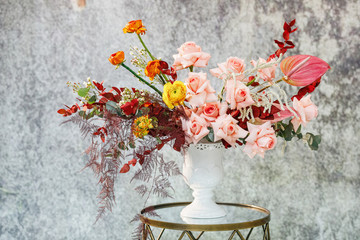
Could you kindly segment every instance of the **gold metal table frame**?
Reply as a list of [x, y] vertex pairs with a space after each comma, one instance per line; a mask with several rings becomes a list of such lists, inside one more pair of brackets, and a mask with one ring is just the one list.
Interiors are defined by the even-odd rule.
[[[254, 228], [258, 227], [262, 228], [263, 235], [262, 240], [270, 240], [270, 231], [269, 227], [270, 217], [270, 211], [264, 208], [252, 205], [232, 203], [216, 203], [218, 204], [230, 207], [244, 208], [262, 213], [262, 217], [248, 221], [242, 221], [230, 223], [202, 224], [191, 224], [157, 220], [156, 217], [146, 216], [145, 215], [159, 209], [179, 207], [188, 205], [191, 202], [178, 202], [176, 203], [171, 203], [149, 206], [141, 211], [140, 219], [143, 224], [143, 240], [147, 240], [149, 236], [151, 240], [158, 240], [163, 239], [162, 236], [166, 229], [175, 230], [181, 230], [181, 235], [176, 239], [181, 240], [185, 235], [191, 240], [197, 240], [204, 236], [204, 233], [210, 231], [232, 231], [228, 239], [229, 240], [233, 239], [237, 235], [242, 240], [249, 240]], [[151, 227], [161, 229], [160, 233], [156, 239]], [[245, 229], [249, 229], [246, 235], [243, 235], [240, 230], [244, 230]], [[193, 231], [201, 232], [196, 238], [193, 233]]]

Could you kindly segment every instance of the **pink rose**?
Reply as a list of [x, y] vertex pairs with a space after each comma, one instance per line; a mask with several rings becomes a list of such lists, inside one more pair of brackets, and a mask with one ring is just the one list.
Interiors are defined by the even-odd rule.
[[302, 98], [300, 101], [295, 97], [293, 101], [293, 107], [296, 112], [297, 112], [299, 119], [295, 117], [291, 120], [292, 123], [294, 127], [295, 132], [301, 124], [305, 126], [306, 126], [307, 121], [308, 122], [314, 118], [316, 118], [318, 114], [318, 110], [316, 105], [310, 100], [311, 95], [307, 95], [307, 96]]
[[[236, 79], [237, 80], [241, 81], [245, 77], [240, 73], [243, 73], [245, 69], [245, 65], [243, 60], [239, 58], [235, 57], [231, 57], [226, 60], [228, 61], [218, 64], [218, 68], [210, 69], [210, 73], [214, 76], [221, 79], [226, 79], [229, 74], [232, 79], [232, 73], [233, 73], [237, 74]], [[237, 75], [240, 74], [242, 75]]]
[[237, 108], [238, 109], [244, 108], [251, 105], [255, 103], [251, 97], [249, 88], [246, 86], [241, 82], [240, 81], [228, 80], [226, 84], [226, 101], [230, 104], [230, 108], [233, 109]]
[[[258, 70], [258, 71], [260, 78], [264, 80], [265, 81], [270, 81], [275, 78], [275, 72], [277, 65], [278, 64], [275, 64], [270, 67], [261, 69]], [[267, 61], [265, 59], [259, 58], [258, 62], [257, 62], [253, 60], [251, 62], [252, 65], [255, 66], [258, 64], [260, 65], [261, 64], [267, 63]], [[275, 60], [273, 59], [268, 62], [274, 62]]]
[[187, 99], [191, 106], [194, 107], [202, 105], [206, 102], [212, 102], [217, 100], [217, 98], [215, 94], [214, 95], [215, 91], [210, 85], [210, 81], [206, 79], [206, 73], [201, 73], [203, 72], [198, 73], [190, 72], [189, 77], [185, 80], [185, 84], [187, 88]]
[[208, 102], [210, 103], [205, 103], [204, 105], [200, 107], [198, 112], [197, 113], [202, 117], [209, 123], [210, 122], [214, 122], [218, 117], [218, 116], [226, 114], [228, 107], [227, 103], [213, 102]]
[[179, 48], [178, 49], [179, 54], [173, 55], [175, 61], [174, 62], [173, 66], [176, 70], [180, 70], [191, 66], [200, 67], [206, 67], [211, 56], [207, 53], [201, 51], [201, 47], [200, 47], [193, 42], [186, 42]]
[[264, 158], [264, 154], [266, 150], [268, 150], [273, 149], [276, 144], [277, 140], [276, 138], [275, 131], [271, 126], [270, 122], [267, 122], [261, 125], [255, 125], [251, 124], [248, 122], [247, 124], [250, 135], [246, 138], [246, 144], [243, 150], [250, 158], [252, 158], [257, 154]]
[[218, 141], [222, 139], [223, 139], [231, 145], [234, 146], [239, 138], [245, 138], [248, 133], [247, 131], [243, 129], [236, 123], [239, 122], [230, 115], [225, 114], [218, 117], [215, 122], [211, 123], [214, 131], [214, 141]]
[[196, 144], [198, 142], [209, 133], [209, 131], [207, 127], [207, 121], [203, 118], [192, 112], [190, 117], [188, 120], [182, 119], [181, 118], [182, 124], [182, 128], [186, 135], [186, 142], [188, 143], [192, 143]]

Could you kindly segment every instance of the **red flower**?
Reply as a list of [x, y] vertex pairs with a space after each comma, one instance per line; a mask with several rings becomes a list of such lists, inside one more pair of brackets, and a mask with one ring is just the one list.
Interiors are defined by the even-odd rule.
[[124, 104], [120, 107], [123, 111], [125, 115], [128, 115], [135, 114], [137, 110], [139, 102], [138, 99], [134, 99], [130, 102], [128, 102]]

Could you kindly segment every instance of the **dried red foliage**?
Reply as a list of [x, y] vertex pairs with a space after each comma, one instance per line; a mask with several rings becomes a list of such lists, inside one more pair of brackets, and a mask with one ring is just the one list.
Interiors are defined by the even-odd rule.
[[276, 57], [279, 57], [280, 55], [281, 54], [285, 54], [289, 48], [290, 49], [291, 49], [295, 47], [294, 43], [288, 39], [290, 39], [290, 34], [296, 31], [298, 29], [296, 28], [293, 29], [296, 21], [294, 18], [290, 23], [285, 22], [283, 28], [284, 29], [283, 36], [284, 41], [274, 40], [274, 41], [278, 46], [279, 47], [275, 52], [275, 53], [269, 56], [268, 61]]
[[65, 117], [72, 115], [72, 114], [77, 112], [80, 108], [78, 105], [79, 104], [77, 104], [73, 105], [72, 107], [70, 107], [66, 105], [64, 106], [68, 109], [59, 109], [57, 112]]
[[313, 92], [316, 88], [317, 87], [318, 87], [321, 81], [321, 77], [319, 78], [315, 81], [309, 85], [299, 89], [298, 93], [295, 95], [291, 97], [292, 102], [295, 97], [299, 100], [308, 93], [309, 93]]
[[172, 83], [177, 80], [177, 75], [176, 70], [172, 67], [169, 68], [168, 62], [167, 64], [165, 61], [160, 61], [160, 64], [159, 69], [162, 73], [167, 75], [171, 77], [171, 78], [173, 78], [168, 80]]

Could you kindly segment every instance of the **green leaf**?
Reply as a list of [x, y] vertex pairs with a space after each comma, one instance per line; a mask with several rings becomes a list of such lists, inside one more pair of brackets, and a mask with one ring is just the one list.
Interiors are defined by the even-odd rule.
[[291, 140], [293, 136], [292, 134], [293, 126], [291, 122], [285, 127], [284, 134], [284, 139], [287, 141], [291, 141]]
[[97, 98], [96, 95], [93, 95], [88, 101], [89, 105], [90, 104], [96, 103], [95, 102]]
[[118, 145], [118, 146], [121, 150], [125, 150], [126, 148], [126, 146], [124, 142], [120, 142]]
[[81, 97], [86, 97], [90, 89], [91, 88], [80, 88], [78, 91], [78, 95]]
[[301, 133], [301, 129], [302, 125], [300, 125], [297, 130], [296, 133], [296, 134], [300, 134]]
[[107, 103], [106, 101], [106, 109], [112, 113], [121, 116], [123, 115], [120, 108], [117, 103], [112, 101], [108, 101]]
[[208, 134], [206, 137], [206, 139], [210, 142], [214, 142], [214, 135], [213, 128], [209, 128], [211, 127], [208, 128], [210, 132]]
[[158, 137], [156, 137], [157, 143], [160, 144], [162, 143], [162, 140]]
[[310, 149], [314, 150], [318, 150], [320, 142], [321, 142], [321, 137], [320, 135], [316, 135], [316, 137], [314, 134], [310, 133], [306, 133], [307, 137], [308, 135], [308, 139], [307, 141], [310, 148]]
[[130, 141], [129, 143], [129, 147], [134, 149], [136, 146], [134, 141]]
[[84, 111], [80, 111], [78, 112], [81, 117], [85, 119], [86, 119], [86, 112]]

